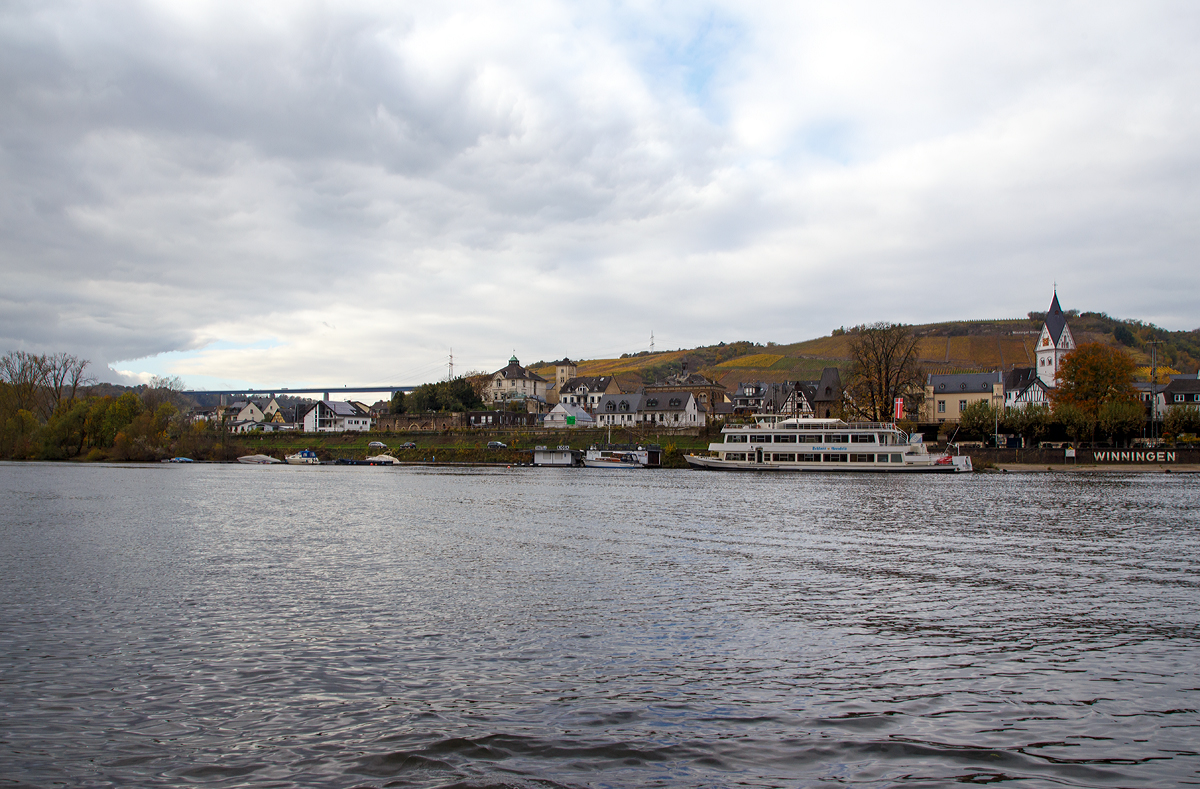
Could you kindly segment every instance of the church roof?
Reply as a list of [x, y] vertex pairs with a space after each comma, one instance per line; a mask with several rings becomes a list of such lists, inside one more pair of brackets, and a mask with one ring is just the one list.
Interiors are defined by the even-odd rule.
[[1045, 318], [1045, 324], [1050, 334], [1052, 341], [1057, 345], [1062, 336], [1064, 330], [1066, 326], [1066, 318], [1057, 299], [1057, 293], [1055, 292], [1049, 309]]

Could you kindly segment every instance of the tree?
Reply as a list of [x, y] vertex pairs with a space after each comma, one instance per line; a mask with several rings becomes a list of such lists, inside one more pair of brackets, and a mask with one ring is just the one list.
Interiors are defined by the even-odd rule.
[[13, 410], [33, 412], [39, 410], [39, 402], [46, 379], [46, 357], [28, 353], [23, 351], [11, 351], [0, 359], [0, 379], [9, 384], [10, 388], [9, 393], [13, 401]]
[[148, 411], [156, 411], [163, 403], [169, 403], [177, 408], [184, 403], [186, 398], [182, 393], [185, 386], [181, 378], [177, 376], [167, 377], [153, 376], [141, 394], [142, 403]]
[[1071, 405], [1085, 412], [1093, 421], [1097, 419], [1101, 405], [1112, 402], [1140, 402], [1137, 391], [1133, 384], [1135, 368], [1133, 361], [1125, 351], [1097, 343], [1082, 343], [1064, 357], [1058, 378], [1058, 385], [1053, 394], [1055, 405]]
[[1195, 434], [1200, 433], [1200, 407], [1189, 405], [1172, 405], [1166, 411], [1163, 422], [1165, 432], [1177, 437], [1187, 433]]
[[1000, 410], [985, 400], [979, 400], [968, 405], [962, 412], [959, 425], [966, 434], [975, 435], [983, 439], [995, 434]]
[[1025, 442], [1025, 446], [1035, 446], [1042, 437], [1048, 432], [1052, 419], [1052, 413], [1049, 406], [1041, 403], [1030, 403], [1021, 408], [1011, 408], [1006, 411], [1003, 420], [1004, 426], [1021, 436]]
[[1144, 406], [1140, 402], [1134, 401], [1110, 401], [1101, 405], [1098, 411], [1097, 419], [1100, 429], [1109, 436], [1115, 444], [1142, 430], [1145, 424], [1146, 415]]
[[1068, 434], [1076, 444], [1091, 438], [1095, 431], [1096, 421], [1095, 417], [1076, 405], [1064, 402], [1056, 405], [1053, 412], [1055, 420], [1062, 424]]
[[50, 390], [52, 406], [51, 413], [58, 408], [60, 402], [65, 399], [70, 402], [76, 399], [80, 387], [86, 385], [90, 380], [84, 373], [90, 362], [86, 359], [82, 359], [64, 352], [44, 356], [45, 384]]
[[396, 391], [393, 395], [390, 402], [389, 411], [392, 414], [402, 414], [406, 412], [407, 406], [407, 401], [406, 393], [402, 391]]
[[918, 341], [909, 328], [901, 324], [879, 322], [874, 324], [858, 326], [851, 330], [850, 349], [853, 361], [847, 380], [848, 408], [858, 416], [871, 421], [890, 421], [895, 398], [922, 391], [923, 374], [918, 363]]

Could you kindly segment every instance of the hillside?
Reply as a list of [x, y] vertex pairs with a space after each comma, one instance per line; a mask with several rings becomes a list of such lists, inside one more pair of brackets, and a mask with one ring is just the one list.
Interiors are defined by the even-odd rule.
[[[776, 382], [817, 379], [823, 367], [832, 366], [845, 370], [849, 365], [851, 330], [838, 329], [828, 336], [791, 344], [736, 342], [685, 350], [653, 353], [644, 352], [615, 359], [578, 361], [579, 375], [616, 375], [626, 389], [649, 383], [681, 370], [683, 359], [689, 360], [689, 370], [701, 372], [732, 390], [741, 381]], [[1042, 314], [1032, 313], [1027, 318], [1013, 319], [946, 322], [912, 326], [918, 338], [921, 364], [928, 373], [983, 371], [1035, 366], [1034, 347], [1042, 325]], [[1139, 365], [1150, 366], [1150, 341], [1159, 340], [1158, 361], [1161, 374], [1172, 372], [1195, 372], [1200, 365], [1200, 331], [1171, 332], [1141, 321], [1113, 319], [1104, 313], [1071, 314], [1068, 321], [1077, 343], [1098, 342], [1127, 350]], [[540, 362], [531, 368], [547, 379], [553, 379], [554, 367]], [[1148, 368], [1142, 375], [1148, 380]]]

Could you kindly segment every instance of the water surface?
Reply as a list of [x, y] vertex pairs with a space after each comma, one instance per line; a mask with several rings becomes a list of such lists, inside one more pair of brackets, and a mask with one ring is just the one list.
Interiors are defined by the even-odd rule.
[[931, 477], [731, 475], [685, 471], [0, 464], [0, 786], [626, 787], [916, 785], [1017, 781], [1030, 786], [1165, 786], [1200, 782], [1200, 606], [1197, 525], [1200, 477], [1188, 475], [1024, 474]]

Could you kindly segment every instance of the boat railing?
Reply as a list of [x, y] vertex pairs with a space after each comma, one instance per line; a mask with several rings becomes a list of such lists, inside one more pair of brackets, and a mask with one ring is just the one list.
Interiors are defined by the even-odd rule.
[[816, 432], [827, 432], [845, 430], [892, 430], [901, 432], [895, 423], [857, 422], [853, 423], [835, 422], [825, 422], [820, 424], [800, 425], [785, 425], [781, 423], [769, 424], [733, 424], [725, 426], [724, 431], [743, 430], [790, 430]]

